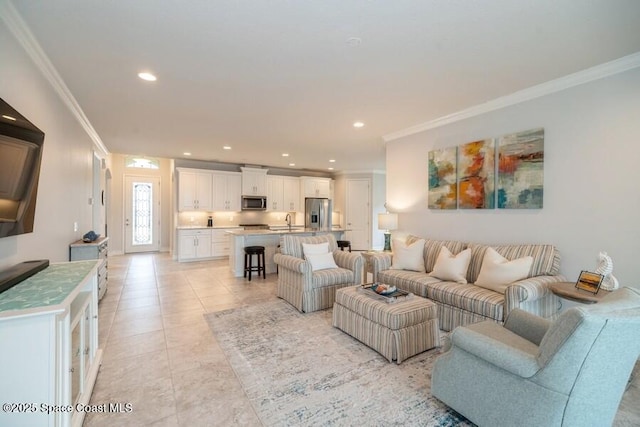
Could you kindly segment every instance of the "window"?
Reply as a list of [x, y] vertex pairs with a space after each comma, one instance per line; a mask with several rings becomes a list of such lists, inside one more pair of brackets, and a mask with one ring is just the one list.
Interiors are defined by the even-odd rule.
[[154, 159], [147, 158], [139, 156], [127, 156], [125, 160], [125, 168], [132, 168], [155, 169], [159, 169], [159, 164], [158, 160]]

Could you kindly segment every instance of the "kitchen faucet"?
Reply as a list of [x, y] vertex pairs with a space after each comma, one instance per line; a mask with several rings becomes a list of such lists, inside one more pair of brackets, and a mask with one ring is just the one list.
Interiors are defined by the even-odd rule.
[[291, 221], [291, 215], [288, 213], [285, 218], [285, 220], [288, 226], [289, 230], [290, 233], [292, 228]]

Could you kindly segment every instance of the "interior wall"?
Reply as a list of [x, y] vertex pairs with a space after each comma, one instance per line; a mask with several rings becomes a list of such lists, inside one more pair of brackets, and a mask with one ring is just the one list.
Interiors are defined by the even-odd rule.
[[386, 201], [386, 175], [382, 173], [374, 173], [372, 177], [372, 249], [377, 250], [382, 250], [384, 247], [384, 232], [378, 229], [378, 214], [386, 212], [385, 205]]
[[[399, 213], [399, 226], [403, 231], [438, 239], [455, 239], [488, 243], [551, 243], [558, 247], [562, 255], [561, 272], [571, 281], [576, 279], [582, 269], [594, 271], [599, 251], [605, 251], [613, 258], [615, 275], [623, 285], [640, 287], [637, 277], [637, 255], [640, 251], [640, 194], [637, 189], [640, 176], [640, 68], [622, 73], [489, 113], [392, 141], [387, 144], [387, 199], [390, 208]], [[427, 161], [429, 151], [543, 126], [545, 132], [544, 207], [538, 210], [463, 210], [441, 211], [427, 209], [428, 176]]]
[[346, 221], [346, 182], [350, 179], [370, 179], [371, 218], [370, 234], [371, 248], [368, 249], [381, 250], [384, 245], [384, 233], [378, 229], [377, 214], [385, 211], [384, 206], [386, 199], [386, 185], [385, 174], [381, 172], [349, 172], [337, 176], [335, 180], [334, 191], [334, 202], [333, 206], [334, 212], [338, 212], [342, 227], [348, 228]]
[[172, 161], [168, 159], [158, 158], [159, 164], [159, 169], [125, 168], [125, 155], [112, 153], [109, 162], [112, 175], [110, 192], [111, 196], [109, 214], [109, 249], [111, 254], [124, 254], [124, 175], [141, 176], [160, 176], [161, 181], [160, 188], [161, 207], [160, 212], [160, 251], [169, 252], [172, 244], [171, 235], [174, 225], [174, 219], [172, 215], [172, 205], [171, 201], [173, 196], [172, 169]]
[[[93, 194], [92, 183], [93, 143], [41, 73], [1, 20], [0, 23], [0, 96], [14, 108], [45, 133], [42, 160], [36, 206], [34, 232], [22, 235], [0, 238], [0, 268], [10, 266], [27, 260], [48, 259], [52, 262], [68, 261], [69, 254], [68, 245], [93, 228], [92, 209], [89, 200]], [[74, 223], [78, 223], [78, 231], [74, 231]]]

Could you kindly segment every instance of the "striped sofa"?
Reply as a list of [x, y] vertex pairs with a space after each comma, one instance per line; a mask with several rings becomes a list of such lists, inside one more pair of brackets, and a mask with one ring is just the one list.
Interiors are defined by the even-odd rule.
[[[431, 300], [438, 306], [439, 325], [442, 330], [449, 331], [459, 326], [489, 319], [502, 323], [510, 311], [517, 308], [545, 317], [551, 317], [560, 311], [560, 300], [548, 288], [549, 284], [566, 280], [559, 272], [560, 254], [553, 245], [491, 245], [497, 252], [509, 260], [529, 256], [533, 256], [533, 263], [527, 278], [513, 283], [508, 286], [504, 294], [474, 285], [479, 273], [488, 245], [455, 241], [426, 240], [424, 249], [425, 272], [420, 272], [391, 269], [392, 257], [390, 253], [378, 253], [371, 257], [374, 275], [374, 280], [395, 286]], [[467, 248], [471, 248], [471, 259], [467, 272], [467, 284], [443, 281], [428, 275], [433, 269], [437, 258], [444, 245], [455, 255]], [[411, 243], [420, 238], [410, 235], [406, 243]]]
[[[284, 235], [281, 240], [281, 252], [274, 255], [274, 261], [278, 266], [279, 270], [277, 292], [277, 296], [287, 301], [302, 312], [311, 312], [328, 308], [333, 306], [336, 290], [343, 287], [356, 285], [361, 283], [363, 261], [360, 254], [340, 251], [337, 247], [336, 239], [333, 234], [329, 234], [314, 236], [306, 236]], [[334, 259], [339, 268], [312, 271], [310, 262], [304, 259], [302, 243], [315, 244], [329, 242], [329, 249], [333, 254]]]

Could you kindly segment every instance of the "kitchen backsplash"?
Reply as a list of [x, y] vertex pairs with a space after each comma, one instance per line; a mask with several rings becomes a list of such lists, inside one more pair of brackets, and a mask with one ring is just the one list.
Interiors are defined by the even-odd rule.
[[[236, 226], [240, 224], [266, 224], [274, 226], [277, 225], [286, 225], [285, 217], [287, 213], [283, 212], [215, 212], [211, 213], [205, 212], [180, 212], [178, 215], [178, 226], [206, 226], [208, 217], [213, 216], [213, 226]], [[304, 214], [299, 212], [292, 215], [292, 224], [299, 225], [304, 225]]]

